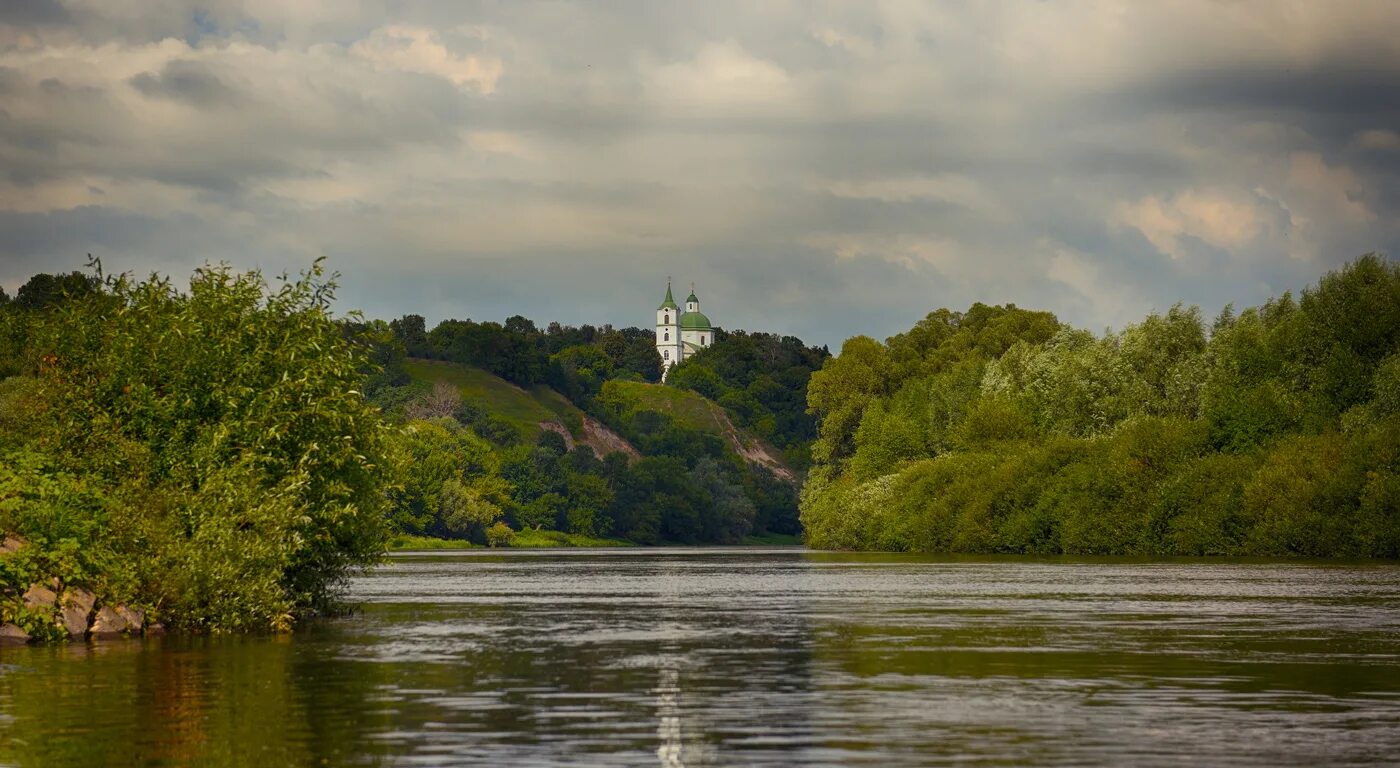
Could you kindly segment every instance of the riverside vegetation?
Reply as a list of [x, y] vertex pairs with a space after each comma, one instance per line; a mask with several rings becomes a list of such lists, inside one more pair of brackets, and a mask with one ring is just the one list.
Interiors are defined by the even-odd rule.
[[[693, 393], [659, 385], [660, 363], [647, 331], [551, 325], [545, 332], [518, 316], [503, 324], [448, 320], [427, 334], [419, 316], [386, 322], [331, 315], [334, 284], [318, 263], [303, 276], [272, 281], [217, 265], [195, 271], [187, 291], [158, 276], [142, 281], [102, 273], [34, 276], [13, 299], [0, 293], [0, 591], [0, 623], [10, 638], [55, 639], [111, 627], [117, 615], [128, 632], [161, 625], [185, 632], [285, 630], [301, 617], [338, 609], [338, 588], [351, 573], [377, 562], [392, 541], [423, 537], [484, 545], [593, 545], [611, 543], [738, 543], [748, 535], [791, 536], [798, 532], [795, 476], [766, 439], [801, 457], [815, 423], [771, 378], [729, 363], [728, 372], [759, 392], [734, 417]], [[826, 355], [791, 339], [740, 335], [744, 349], [767, 347], [794, 367], [774, 374], [802, 383]]]
[[166, 279], [82, 274], [34, 276], [13, 299], [0, 295], [0, 627], [42, 640], [82, 634], [93, 615], [120, 616], [129, 631], [159, 623], [187, 633], [287, 629], [301, 617], [338, 609], [338, 589], [350, 574], [377, 562], [391, 542], [451, 541], [479, 546], [780, 541], [799, 533], [818, 547], [969, 552], [1398, 557], [1400, 542], [1400, 270], [1372, 255], [1324, 278], [1313, 288], [1234, 315], [1228, 308], [1207, 329], [1196, 309], [1179, 307], [1103, 337], [1067, 327], [1049, 313], [976, 304], [966, 312], [939, 311], [885, 343], [853, 337], [837, 358], [788, 336], [718, 332], [713, 346], [678, 365], [666, 385], [647, 330], [447, 320], [429, 332], [418, 315], [387, 322], [330, 314], [334, 285], [318, 263], [303, 276], [272, 281], [216, 265], [196, 271], [186, 291]]
[[1400, 267], [1368, 255], [1325, 277], [1296, 299], [1289, 293], [1237, 315], [1228, 308], [1207, 329], [1197, 309], [1177, 306], [1119, 331], [1098, 336], [1060, 324], [1052, 314], [978, 304], [961, 313], [941, 310], [884, 343], [856, 336], [811, 379], [807, 399], [821, 422], [801, 506], [807, 541], [817, 547], [983, 553], [1314, 556], [1395, 558], [1400, 555]]
[[189, 632], [286, 629], [297, 616], [333, 608], [336, 588], [352, 570], [378, 560], [388, 531], [384, 489], [393, 479], [391, 432], [360, 393], [364, 353], [328, 313], [333, 284], [323, 281], [319, 262], [308, 274], [269, 286], [256, 274], [238, 274], [221, 267], [200, 269], [183, 293], [165, 279], [68, 275], [61, 290], [22, 291], [0, 314], [0, 392], [0, 529], [27, 544], [0, 560], [0, 619], [39, 639], [66, 634], [47, 607], [19, 598], [30, 584], [52, 583], [62, 594], [91, 592], [100, 608], [129, 605], [150, 620]]

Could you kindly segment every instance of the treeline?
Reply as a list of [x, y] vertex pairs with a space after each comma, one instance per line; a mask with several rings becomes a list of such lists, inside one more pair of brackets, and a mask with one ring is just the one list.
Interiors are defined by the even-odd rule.
[[624, 378], [654, 382], [661, 378], [661, 360], [655, 349], [654, 333], [638, 328], [615, 329], [606, 325], [601, 328], [586, 324], [575, 328], [552, 322], [541, 332], [532, 320], [516, 315], [501, 323], [451, 319], [443, 321], [428, 332], [423, 316], [406, 315], [389, 323], [393, 333], [408, 356], [455, 362], [481, 368], [523, 387], [546, 383], [576, 402], [585, 402], [610, 378]]
[[1400, 557], [1400, 267], [1372, 255], [1326, 276], [1295, 299], [1290, 293], [1238, 314], [1228, 308], [1207, 327], [1197, 309], [1178, 306], [1118, 332], [1098, 336], [1062, 325], [1049, 313], [976, 305], [964, 313], [941, 310], [884, 343], [856, 336], [811, 379], [807, 402], [820, 421], [811, 474], [803, 490], [802, 521], [813, 546], [949, 552]]

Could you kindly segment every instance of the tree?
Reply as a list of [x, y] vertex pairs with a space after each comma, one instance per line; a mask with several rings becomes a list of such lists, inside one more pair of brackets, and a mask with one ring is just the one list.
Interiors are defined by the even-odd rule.
[[719, 464], [712, 459], [700, 459], [690, 473], [689, 480], [698, 493], [702, 502], [704, 513], [701, 518], [701, 538], [706, 541], [724, 544], [737, 544], [752, 530], [755, 517], [755, 505], [746, 496], [742, 487], [725, 476]]
[[334, 606], [337, 587], [356, 569], [378, 561], [386, 542], [385, 490], [394, 470], [387, 429], [361, 394], [366, 348], [351, 341], [329, 311], [335, 287], [318, 262], [305, 274], [269, 285], [258, 272], [238, 273], [223, 265], [197, 269], [185, 292], [163, 279], [108, 278], [98, 291], [95, 277], [32, 282], [23, 290], [26, 306], [46, 308], [29, 325], [25, 355], [36, 362], [21, 450], [45, 475], [81, 477], [84, 486], [107, 500], [99, 512], [72, 505], [65, 513], [86, 521], [82, 530], [65, 525], [63, 534], [42, 499], [1, 495], [0, 527], [47, 540], [50, 534], [111, 553], [107, 574], [119, 573], [117, 563], [133, 563], [127, 588], [98, 572], [87, 576], [128, 597], [142, 595], [172, 625], [198, 631], [285, 628], [295, 617]]
[[67, 274], [54, 274], [40, 273], [35, 275], [19, 288], [14, 299], [15, 305], [25, 310], [41, 310], [69, 299], [78, 299], [96, 292], [100, 289], [101, 281], [96, 277], [75, 271]]
[[606, 481], [598, 475], [569, 472], [567, 476], [567, 486], [568, 490], [566, 519], [568, 531], [589, 536], [595, 536], [607, 530], [611, 521], [607, 519], [606, 512], [613, 499], [613, 494]]
[[817, 442], [813, 444], [813, 459], [819, 462], [835, 464], [849, 457], [855, 450], [854, 433], [871, 398], [885, 394], [889, 389], [890, 359], [885, 347], [869, 337], [858, 336], [846, 341], [839, 356], [829, 359], [818, 372], [812, 374], [807, 393], [809, 412], [820, 419]]
[[390, 326], [393, 332], [403, 345], [408, 355], [418, 357], [429, 357], [433, 351], [426, 330], [424, 318], [420, 315], [410, 314], [390, 322]]
[[405, 412], [408, 418], [414, 420], [428, 420], [440, 418], [453, 418], [461, 407], [462, 399], [458, 388], [444, 380], [439, 380], [434, 383], [430, 392], [407, 406]]

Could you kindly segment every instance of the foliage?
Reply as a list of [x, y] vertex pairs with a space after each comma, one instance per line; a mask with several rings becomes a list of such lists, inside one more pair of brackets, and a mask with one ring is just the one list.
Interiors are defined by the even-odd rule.
[[969, 552], [1397, 557], [1400, 546], [1400, 267], [1368, 255], [1325, 277], [1296, 300], [1288, 294], [1237, 315], [1227, 308], [1207, 332], [1197, 309], [1178, 306], [1103, 337], [1059, 325], [1047, 314], [975, 304], [967, 313], [935, 312], [910, 331], [883, 343], [856, 336], [810, 380], [808, 404], [820, 420], [813, 469], [802, 492], [802, 522], [815, 546]]
[[368, 364], [365, 346], [354, 341], [328, 311], [334, 288], [318, 263], [303, 276], [270, 285], [259, 275], [211, 265], [194, 272], [188, 291], [177, 291], [167, 279], [107, 278], [90, 292], [28, 310], [23, 345], [17, 354], [25, 383], [5, 390], [24, 405], [0, 419], [7, 480], [0, 480], [0, 528], [43, 543], [45, 551], [84, 553], [46, 567], [61, 579], [91, 584], [110, 599], [140, 598], [168, 624], [197, 631], [286, 628], [296, 615], [332, 607], [336, 586], [354, 569], [377, 561], [384, 546], [384, 488], [391, 475], [389, 436], [359, 390]]
[[803, 468], [810, 443], [816, 436], [816, 421], [806, 411], [805, 394], [810, 377], [830, 355], [824, 348], [807, 347], [796, 337], [738, 331], [717, 334], [713, 344], [701, 350], [673, 368], [667, 378], [667, 384], [694, 391], [720, 404], [737, 423], [780, 448], [796, 448]]

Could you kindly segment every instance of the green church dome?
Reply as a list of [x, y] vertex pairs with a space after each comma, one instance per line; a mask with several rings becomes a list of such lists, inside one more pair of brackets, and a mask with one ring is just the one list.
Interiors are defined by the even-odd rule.
[[682, 330], [710, 330], [711, 326], [710, 321], [707, 316], [699, 312], [686, 312], [680, 316], [679, 322]]

